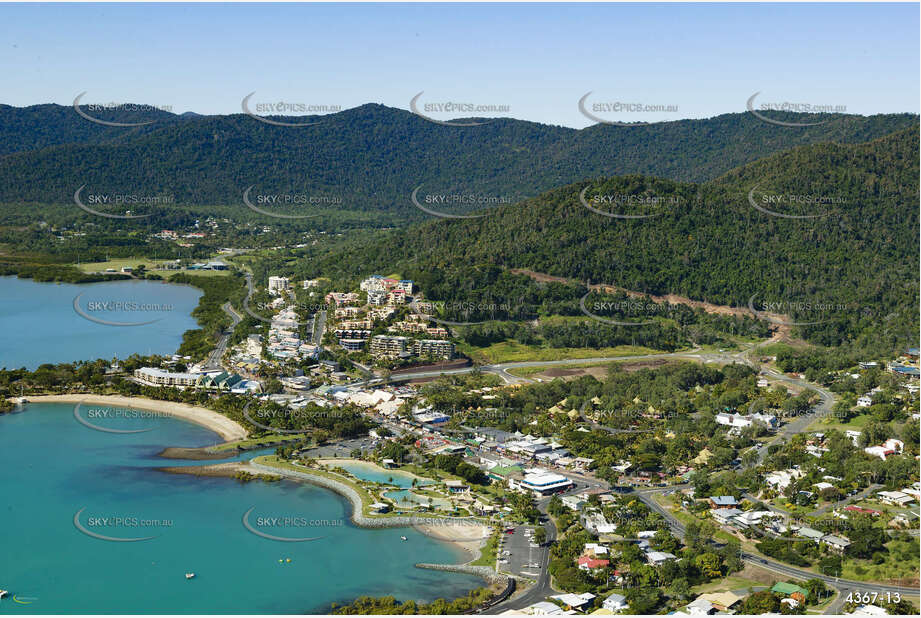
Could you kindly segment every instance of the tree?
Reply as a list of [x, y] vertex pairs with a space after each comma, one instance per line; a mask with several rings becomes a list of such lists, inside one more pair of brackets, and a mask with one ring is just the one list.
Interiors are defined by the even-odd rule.
[[710, 578], [716, 578], [722, 576], [720, 559], [717, 554], [710, 552], [706, 552], [695, 557], [694, 563], [705, 577]]
[[533, 536], [533, 540], [537, 545], [542, 546], [546, 541], [547, 537], [546, 530], [543, 526], [540, 526], [535, 529]]
[[751, 594], [747, 598], [743, 600], [737, 612], [740, 614], [755, 615], [771, 613], [777, 613], [780, 609], [780, 598], [775, 594], [769, 590], [763, 590]]

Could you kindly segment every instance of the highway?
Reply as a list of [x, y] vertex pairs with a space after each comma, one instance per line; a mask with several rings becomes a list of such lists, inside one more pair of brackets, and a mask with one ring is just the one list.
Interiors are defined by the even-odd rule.
[[221, 360], [226, 351], [230, 336], [231, 336], [235, 327], [242, 321], [242, 317], [235, 311], [229, 302], [222, 305], [222, 310], [231, 317], [232, 323], [229, 328], [223, 331], [215, 348], [209, 355], [202, 368], [207, 371], [218, 370], [222, 370]]

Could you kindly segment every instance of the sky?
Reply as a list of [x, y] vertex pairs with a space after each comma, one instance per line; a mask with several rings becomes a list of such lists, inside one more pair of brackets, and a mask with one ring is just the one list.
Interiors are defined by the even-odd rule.
[[[579, 100], [590, 91], [584, 109], [606, 120], [630, 122], [698, 118], [745, 111], [748, 98], [760, 91], [753, 106], [787, 103], [830, 106], [853, 114], [919, 112], [919, 4], [304, 4], [0, 4], [0, 103], [19, 107], [42, 103], [69, 105], [83, 91], [82, 103], [145, 103], [179, 113], [240, 114], [242, 98], [253, 91], [248, 108], [276, 102], [347, 109], [369, 102], [409, 110], [411, 98], [421, 92], [416, 109], [438, 121], [475, 115], [502, 116], [579, 128], [595, 123], [579, 111]], [[433, 105], [449, 103], [506, 107], [507, 111], [487, 113], [445, 113]]]

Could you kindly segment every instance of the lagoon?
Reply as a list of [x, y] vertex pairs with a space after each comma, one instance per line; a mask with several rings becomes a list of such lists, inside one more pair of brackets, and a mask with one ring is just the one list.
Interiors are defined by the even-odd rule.
[[433, 483], [433, 481], [417, 477], [411, 473], [395, 470], [383, 469], [372, 463], [353, 459], [340, 461], [333, 459], [327, 459], [322, 462], [333, 468], [338, 467], [343, 469], [350, 474], [360, 480], [389, 485], [402, 488], [409, 488], [413, 486], [413, 480], [416, 480], [416, 486], [423, 486]]
[[[58, 363], [85, 360], [124, 358], [133, 354], [173, 354], [179, 348], [184, 331], [199, 327], [191, 314], [203, 292], [190, 286], [151, 281], [117, 281], [86, 284], [42, 283], [15, 277], [0, 277], [0, 368], [21, 368], [34, 369], [43, 363]], [[132, 325], [114, 326], [103, 322]]]
[[[414, 568], [416, 562], [456, 563], [464, 559], [462, 550], [407, 528], [371, 530], [354, 527], [348, 520], [350, 506], [346, 500], [326, 489], [287, 481], [242, 483], [234, 479], [167, 474], [155, 468], [183, 463], [156, 457], [164, 446], [197, 446], [216, 442], [215, 433], [174, 417], [105, 419], [108, 429], [154, 428], [137, 434], [109, 434], [85, 427], [74, 420], [72, 404], [28, 404], [23, 411], [0, 416], [0, 484], [7, 498], [0, 512], [4, 543], [0, 558], [0, 586], [28, 603], [3, 602], [4, 614], [75, 613], [182, 613], [325, 613], [332, 602], [345, 603], [365, 594], [423, 601], [457, 597], [482, 584], [476, 577]], [[248, 522], [264, 533], [291, 538], [321, 538], [303, 542], [281, 542], [260, 537], [243, 527], [243, 515], [252, 508]], [[78, 511], [77, 523], [90, 532], [119, 539], [153, 537], [149, 540], [125, 542], [101, 540], [79, 531], [73, 520]], [[186, 572], [195, 572], [196, 578], [187, 581]]]

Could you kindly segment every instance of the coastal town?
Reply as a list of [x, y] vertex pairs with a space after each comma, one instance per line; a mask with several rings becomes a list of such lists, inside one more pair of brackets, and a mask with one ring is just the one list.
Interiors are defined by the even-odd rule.
[[[903, 433], [879, 433], [880, 423], [856, 424], [846, 418], [901, 418], [918, 426], [918, 349], [910, 349], [897, 358], [866, 361], [832, 375], [834, 393], [808, 382], [804, 373], [780, 370], [778, 358], [758, 357], [761, 370], [743, 376], [753, 403], [713, 410], [709, 423], [713, 431], [683, 463], [599, 445], [623, 437], [677, 443], [673, 415], [638, 397], [625, 409], [610, 409], [608, 397], [567, 396], [522, 416], [517, 412], [530, 391], [567, 383], [517, 377], [508, 366], [473, 368], [468, 361], [444, 366], [457, 357], [449, 324], [442, 326], [420, 307], [431, 308], [414, 282], [374, 275], [362, 280], [357, 291], [325, 290], [322, 280], [293, 281], [275, 274], [267, 279], [267, 312], [240, 343], [227, 348], [219, 368], [207, 369], [175, 355], [158, 366], [135, 368], [132, 379], [142, 386], [238, 396], [250, 401], [257, 445], [280, 444], [275, 455], [252, 459], [251, 472], [323, 476], [324, 482], [344, 493], [355, 492], [355, 516], [367, 525], [394, 525], [426, 517], [475, 522], [478, 530], [462, 542], [477, 558], [468, 567], [494, 584], [496, 592], [487, 613], [525, 613], [530, 615], [645, 613], [664, 606], [679, 615], [755, 613], [758, 607], [785, 614], [829, 610], [860, 614], [882, 613], [912, 599], [908, 587], [880, 584], [888, 596], [869, 603], [855, 578], [869, 571], [864, 563], [885, 563], [916, 546], [921, 486], [916, 474], [895, 472], [918, 460], [918, 444]], [[298, 419], [320, 417], [333, 421], [321, 429], [286, 437], [284, 427]], [[842, 452], [866, 462], [859, 474], [841, 469]], [[669, 593], [650, 596], [642, 580], [652, 577]], [[716, 354], [707, 362], [748, 360]]]
[[921, 616], [921, 142], [919, 2], [734, 3], [538, 2], [113, 2], [0, 0], [6, 92], [0, 110], [0, 481], [7, 499], [0, 509], [0, 614], [51, 616], [601, 616], [642, 617]]

